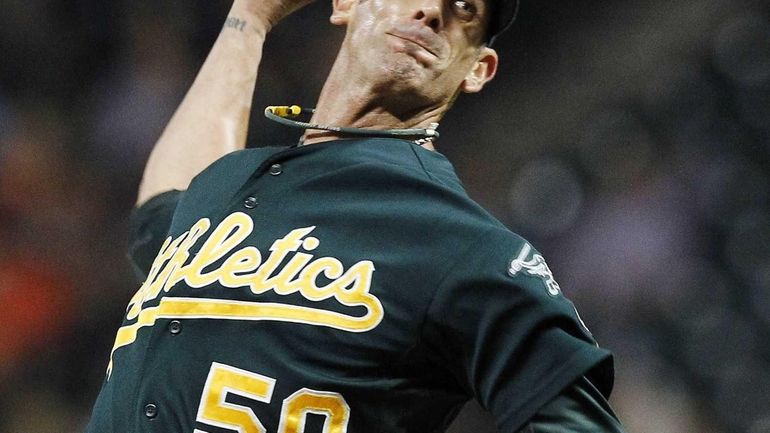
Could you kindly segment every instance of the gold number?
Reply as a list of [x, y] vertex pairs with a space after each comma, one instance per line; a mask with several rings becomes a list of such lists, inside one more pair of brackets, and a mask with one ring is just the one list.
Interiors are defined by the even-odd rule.
[[290, 396], [283, 402], [279, 433], [303, 433], [307, 414], [312, 413], [326, 416], [323, 433], [346, 433], [350, 411], [349, 407], [343, 397], [339, 393], [324, 392], [303, 388]]
[[251, 409], [229, 403], [225, 401], [227, 394], [231, 393], [266, 403], [270, 403], [275, 383], [275, 379], [215, 362], [211, 368], [204, 389], [196, 421], [220, 427], [235, 430], [239, 433], [265, 433], [266, 429], [258, 419]]
[[[239, 433], [266, 433], [266, 429], [250, 408], [245, 407], [226, 402], [227, 393], [231, 393], [265, 403], [270, 403], [276, 380], [262, 375], [215, 362], [211, 367], [203, 392], [196, 420], [202, 423], [233, 430]], [[304, 433], [306, 417], [311, 413], [325, 416], [324, 433], [346, 433], [350, 413], [350, 409], [341, 394], [303, 388], [288, 397], [283, 401], [278, 433]], [[205, 433], [201, 430], [195, 429], [193, 433]]]

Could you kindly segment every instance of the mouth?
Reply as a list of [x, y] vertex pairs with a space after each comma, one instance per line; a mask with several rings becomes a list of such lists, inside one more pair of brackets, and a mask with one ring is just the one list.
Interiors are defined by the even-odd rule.
[[427, 43], [416, 40], [407, 36], [390, 32], [385, 33], [397, 38], [410, 43], [416, 45], [426, 52], [433, 56], [433, 57], [437, 58], [439, 57], [437, 53], [427, 45]]

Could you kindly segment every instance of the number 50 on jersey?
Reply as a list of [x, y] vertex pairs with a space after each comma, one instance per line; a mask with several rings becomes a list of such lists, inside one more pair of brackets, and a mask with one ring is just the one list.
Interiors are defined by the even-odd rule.
[[[234, 430], [240, 433], [267, 433], [265, 427], [250, 408], [226, 402], [227, 395], [231, 393], [250, 399], [265, 403], [271, 402], [276, 379], [216, 362], [211, 366], [202, 395], [196, 421], [213, 426]], [[325, 416], [324, 433], [346, 433], [350, 413], [350, 409], [343, 397], [338, 393], [319, 391], [303, 388], [284, 399], [277, 433], [300, 433], [304, 431], [306, 416], [311, 413]], [[197, 428], [193, 433], [206, 433]]]

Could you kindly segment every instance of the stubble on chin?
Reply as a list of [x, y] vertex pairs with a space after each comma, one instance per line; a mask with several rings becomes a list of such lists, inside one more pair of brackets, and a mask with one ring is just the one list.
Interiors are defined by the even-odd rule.
[[431, 78], [430, 72], [421, 64], [417, 60], [405, 53], [388, 53], [380, 58], [379, 63], [380, 81], [387, 84], [393, 92], [401, 90], [419, 93], [420, 88], [429, 85]]

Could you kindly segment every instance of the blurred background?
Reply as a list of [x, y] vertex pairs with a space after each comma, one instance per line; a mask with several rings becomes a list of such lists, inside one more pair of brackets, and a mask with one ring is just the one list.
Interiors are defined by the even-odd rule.
[[[617, 380], [612, 403], [630, 432], [685, 433], [770, 433], [770, 87], [770, 4], [765, 0], [524, 1], [518, 23], [498, 43], [502, 64], [498, 77], [483, 94], [463, 97], [442, 124], [438, 149], [454, 163], [471, 196], [543, 252], [566, 294], [572, 298], [599, 342], [616, 353]], [[102, 381], [110, 349], [124, 309], [137, 286], [125, 258], [127, 220], [145, 159], [216, 37], [231, 3], [226, 0], [0, 0], [0, 432], [81, 432]], [[277, 103], [314, 104], [343, 32], [327, 23], [330, 6], [323, 0], [280, 24], [269, 37], [262, 65], [250, 135], [250, 146], [293, 144], [298, 134], [261, 118], [261, 106]], [[453, 432], [493, 433], [490, 421], [473, 405], [452, 427]]]

